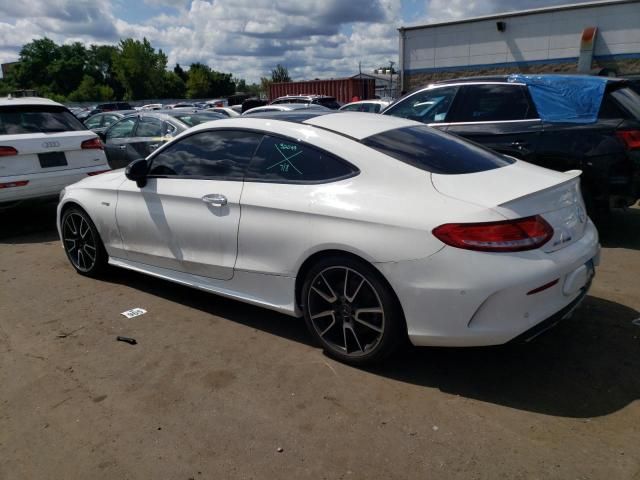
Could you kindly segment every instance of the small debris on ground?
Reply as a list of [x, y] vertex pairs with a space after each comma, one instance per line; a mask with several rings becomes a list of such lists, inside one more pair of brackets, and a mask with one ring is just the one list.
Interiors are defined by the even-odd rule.
[[278, 453], [281, 453], [285, 450], [281, 447], [278, 447], [277, 450]]
[[137, 343], [136, 339], [128, 337], [121, 336], [117, 336], [117, 341], [119, 341], [131, 344], [132, 345], [136, 345]]

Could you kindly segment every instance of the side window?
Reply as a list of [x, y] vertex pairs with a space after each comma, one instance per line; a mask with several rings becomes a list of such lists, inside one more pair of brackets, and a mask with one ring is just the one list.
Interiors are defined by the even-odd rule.
[[173, 144], [153, 157], [149, 174], [156, 176], [184, 176], [207, 177], [222, 177], [226, 179], [242, 179], [253, 154], [262, 138], [261, 134], [243, 131], [222, 131], [205, 131], [184, 138]]
[[517, 120], [533, 119], [537, 117], [535, 110], [529, 99], [525, 86], [515, 85], [485, 84], [487, 85], [470, 85], [462, 87], [463, 97], [451, 121], [456, 122], [471, 122]]
[[119, 117], [115, 115], [103, 115], [103, 127], [107, 127], [113, 124], [118, 121]]
[[171, 137], [175, 135], [177, 131], [177, 127], [168, 122], [163, 122], [163, 135]]
[[265, 136], [253, 158], [247, 174], [247, 180], [267, 181], [285, 183], [321, 182], [340, 179], [358, 172], [356, 168], [324, 152], [310, 146], [290, 140], [271, 136]]
[[97, 115], [95, 116], [90, 118], [86, 121], [85, 126], [90, 129], [97, 128], [99, 128], [101, 124], [102, 119], [102, 115]]
[[385, 112], [385, 114], [406, 118], [426, 123], [435, 123], [447, 121], [447, 115], [452, 105], [458, 89], [456, 86], [430, 89], [421, 91], [402, 100]]
[[131, 137], [136, 123], [136, 118], [126, 118], [121, 120], [115, 124], [108, 130], [106, 135], [107, 139]]
[[136, 130], [135, 137], [158, 137], [162, 136], [162, 122], [159, 118], [142, 116], [139, 120]]
[[341, 109], [344, 111], [358, 111], [359, 109], [359, 104], [355, 104], [351, 105], [348, 105]]
[[374, 113], [379, 113], [381, 109], [381, 105], [379, 104], [373, 104], [374, 107], [372, 111]]

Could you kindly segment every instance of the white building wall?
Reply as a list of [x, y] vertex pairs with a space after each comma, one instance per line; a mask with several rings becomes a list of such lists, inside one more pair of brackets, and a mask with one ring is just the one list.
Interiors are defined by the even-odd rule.
[[[603, 56], [640, 56], [640, 2], [616, 4], [604, 4], [577, 9], [561, 10], [471, 21], [464, 23], [419, 28], [404, 31], [404, 72], [408, 74], [467, 67], [529, 63], [578, 61], [582, 31], [587, 27], [598, 26], [595, 54], [596, 59]], [[496, 21], [506, 22], [506, 32], [497, 32]]]

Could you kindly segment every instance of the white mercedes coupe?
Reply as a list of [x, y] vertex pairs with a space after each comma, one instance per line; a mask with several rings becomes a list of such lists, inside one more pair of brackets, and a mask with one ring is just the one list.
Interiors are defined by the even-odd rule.
[[394, 351], [407, 337], [416, 346], [483, 346], [530, 339], [571, 313], [589, 289], [600, 254], [597, 230], [586, 214], [579, 186], [579, 171], [560, 173], [497, 154], [482, 147], [409, 120], [363, 113], [308, 111], [265, 114], [206, 123], [186, 131], [144, 159], [135, 160], [127, 168], [85, 179], [64, 189], [58, 208], [58, 227], [65, 252], [74, 268], [82, 274], [95, 275], [111, 264], [303, 318], [311, 333], [328, 354], [347, 363], [362, 365], [381, 360]]

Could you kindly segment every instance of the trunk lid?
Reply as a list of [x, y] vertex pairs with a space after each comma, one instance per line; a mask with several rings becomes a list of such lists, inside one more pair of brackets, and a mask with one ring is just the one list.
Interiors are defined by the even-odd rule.
[[506, 218], [511, 219], [540, 215], [554, 228], [554, 236], [541, 249], [547, 252], [556, 251], [577, 241], [583, 236], [587, 223], [586, 211], [580, 190], [579, 176], [582, 172], [575, 170], [563, 173], [546, 169], [521, 161], [504, 167], [475, 173], [451, 175], [432, 174], [431, 178], [435, 189], [444, 195], [494, 210]]
[[[55, 133], [37, 133], [6, 135], [0, 135], [0, 145], [14, 147], [19, 153], [13, 156], [0, 157], [0, 176], [9, 176], [72, 169], [95, 166], [106, 164], [106, 158], [103, 151], [98, 149], [82, 149], [81, 145], [83, 141], [95, 138], [96, 134], [88, 130], [70, 131]], [[47, 153], [62, 152], [66, 160], [66, 165], [43, 166], [38, 155]]]

